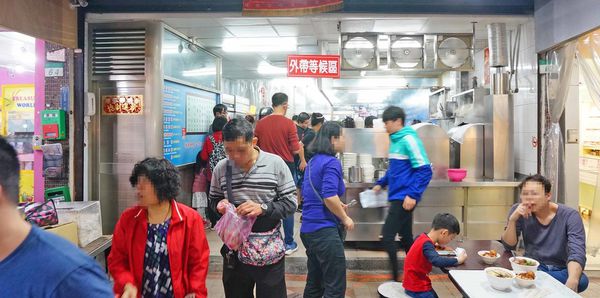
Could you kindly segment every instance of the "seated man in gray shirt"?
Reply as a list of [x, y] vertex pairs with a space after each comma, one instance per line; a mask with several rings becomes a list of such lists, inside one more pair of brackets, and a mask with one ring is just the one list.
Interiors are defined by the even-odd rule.
[[507, 224], [501, 240], [507, 249], [514, 249], [517, 244], [519, 234], [522, 233], [525, 250], [525, 256], [532, 258], [540, 262], [539, 270], [544, 271], [571, 289], [576, 292], [583, 292], [588, 286], [588, 278], [583, 272], [586, 263], [585, 240], [585, 233], [581, 217], [577, 211], [564, 205], [551, 202], [551, 182], [542, 175], [537, 174], [526, 178], [519, 186], [521, 203], [513, 206], [510, 211]]
[[253, 242], [258, 251], [259, 263], [236, 257], [244, 254], [244, 244], [240, 249], [239, 254], [231, 251], [224, 245], [221, 250], [224, 260], [223, 274], [222, 279], [226, 297], [252, 297], [256, 285], [256, 296], [267, 298], [286, 297], [287, 293], [285, 281], [285, 249], [279, 228], [281, 220], [294, 213], [297, 207], [296, 188], [293, 178], [286, 164], [281, 157], [261, 150], [256, 146], [257, 140], [253, 133], [252, 125], [246, 119], [233, 119], [223, 127], [224, 145], [228, 158], [219, 162], [213, 172], [210, 194], [211, 208], [221, 214], [225, 214], [227, 205], [232, 204], [237, 214], [256, 218], [250, 238], [256, 240], [263, 236], [261, 243]]

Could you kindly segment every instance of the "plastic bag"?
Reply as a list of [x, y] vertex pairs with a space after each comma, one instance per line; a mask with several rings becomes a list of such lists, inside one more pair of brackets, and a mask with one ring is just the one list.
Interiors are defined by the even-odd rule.
[[248, 237], [256, 218], [254, 217], [239, 216], [236, 212], [232, 204], [228, 204], [225, 214], [220, 219], [215, 226], [218, 235], [227, 247], [231, 250], [237, 251], [242, 244]]
[[359, 194], [360, 201], [362, 208], [375, 208], [386, 207], [388, 204], [387, 196], [387, 192], [381, 191], [378, 193], [372, 190], [365, 190]]

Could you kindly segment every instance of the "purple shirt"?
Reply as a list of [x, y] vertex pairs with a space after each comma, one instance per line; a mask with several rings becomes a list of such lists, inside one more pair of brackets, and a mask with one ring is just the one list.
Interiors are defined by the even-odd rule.
[[[582, 220], [578, 212], [571, 208], [558, 203], [558, 208], [555, 216], [548, 225], [542, 225], [534, 215], [527, 218], [521, 217], [516, 223], [517, 237], [522, 230], [525, 247], [525, 256], [539, 261], [543, 264], [566, 268], [568, 262], [575, 261], [585, 268], [586, 259], [585, 244], [585, 233]], [[519, 205], [520, 204], [514, 204], [509, 213], [509, 217]], [[514, 246], [510, 246], [504, 243], [505, 247], [509, 249], [514, 249]]]
[[[301, 233], [311, 233], [327, 227], [338, 227], [339, 221], [337, 218], [324, 204], [323, 199], [337, 195], [341, 197], [345, 191], [345, 186], [343, 180], [343, 174], [340, 161], [333, 156], [321, 154], [318, 154], [311, 158], [304, 173], [304, 181], [302, 187], [303, 205]], [[319, 195], [315, 194], [310, 182], [311, 180]]]

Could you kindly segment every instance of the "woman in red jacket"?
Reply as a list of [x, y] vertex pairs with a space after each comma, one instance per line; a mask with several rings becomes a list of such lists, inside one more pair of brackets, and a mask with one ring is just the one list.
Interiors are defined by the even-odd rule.
[[181, 182], [178, 170], [168, 161], [164, 159], [148, 158], [135, 165], [130, 178], [131, 185], [136, 187], [139, 205], [128, 209], [122, 214], [114, 230], [113, 245], [108, 260], [109, 271], [114, 279], [114, 292], [124, 298], [147, 297], [207, 297], [206, 280], [208, 265], [209, 248], [203, 228], [203, 221], [196, 211], [175, 201], [180, 189]]

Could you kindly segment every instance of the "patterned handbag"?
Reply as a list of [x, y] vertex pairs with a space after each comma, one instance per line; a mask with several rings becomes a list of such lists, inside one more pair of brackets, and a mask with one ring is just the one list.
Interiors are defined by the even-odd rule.
[[[278, 263], [285, 255], [285, 245], [280, 230], [281, 222], [273, 229], [266, 232], [251, 232], [246, 240], [242, 244], [238, 250], [238, 260], [244, 264], [260, 267]], [[230, 160], [227, 161], [226, 176], [227, 193], [229, 198], [233, 198], [232, 185], [232, 166]], [[229, 259], [230, 256], [225, 258]]]
[[285, 245], [280, 230], [281, 224], [278, 224], [274, 229], [266, 232], [251, 232], [247, 240], [243, 242], [238, 252], [238, 257], [239, 261], [245, 264], [260, 267], [274, 264], [280, 261], [285, 255]]
[[25, 220], [31, 223], [40, 227], [51, 225], [55, 225], [59, 223], [57, 211], [53, 200], [49, 200], [43, 203], [32, 203], [27, 205], [24, 209], [25, 216]]

